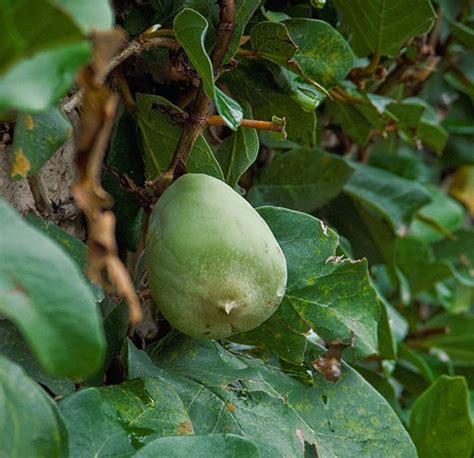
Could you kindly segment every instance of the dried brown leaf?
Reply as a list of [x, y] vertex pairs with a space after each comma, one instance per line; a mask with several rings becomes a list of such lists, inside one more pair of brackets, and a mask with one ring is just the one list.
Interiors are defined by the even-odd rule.
[[91, 280], [102, 285], [108, 292], [117, 294], [126, 299], [129, 307], [129, 317], [132, 327], [141, 319], [141, 310], [138, 297], [128, 271], [117, 255], [117, 247], [115, 239], [115, 217], [110, 209], [113, 204], [112, 198], [102, 187], [100, 178], [105, 154], [115, 120], [119, 97], [102, 83], [110, 61], [123, 42], [123, 33], [118, 30], [109, 32], [98, 32], [91, 35], [94, 46], [93, 62], [81, 71], [78, 80], [83, 92], [83, 105], [78, 143], [78, 155], [77, 159], [78, 177], [73, 187], [73, 193], [77, 203], [86, 216], [88, 228], [88, 274]]

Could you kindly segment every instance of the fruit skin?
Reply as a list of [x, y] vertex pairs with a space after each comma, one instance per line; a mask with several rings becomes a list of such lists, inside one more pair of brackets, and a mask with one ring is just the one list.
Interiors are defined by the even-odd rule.
[[223, 338], [255, 328], [267, 319], [275, 312], [283, 297], [287, 278], [286, 261], [279, 245], [266, 223], [249, 203], [230, 187], [218, 179], [202, 174], [188, 174], [181, 177], [166, 190], [152, 212], [146, 242], [146, 262], [151, 293], [164, 317], [176, 328], [189, 336], [212, 339]]

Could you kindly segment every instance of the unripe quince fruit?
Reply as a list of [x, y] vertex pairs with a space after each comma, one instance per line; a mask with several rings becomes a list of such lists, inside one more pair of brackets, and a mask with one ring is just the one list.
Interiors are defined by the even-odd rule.
[[146, 262], [151, 293], [164, 317], [176, 328], [189, 336], [213, 339], [223, 338], [255, 328], [271, 316], [283, 298], [287, 278], [286, 261], [281, 249], [267, 224], [245, 199], [222, 181], [204, 174], [188, 174], [181, 177], [165, 191], [152, 212], [146, 242]]

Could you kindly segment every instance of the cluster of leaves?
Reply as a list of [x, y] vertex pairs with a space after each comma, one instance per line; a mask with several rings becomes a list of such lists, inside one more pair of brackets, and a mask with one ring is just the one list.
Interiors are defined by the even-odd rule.
[[[470, 397], [474, 390], [474, 230], [469, 225], [474, 212], [474, 155], [470, 148], [474, 135], [474, 8], [464, 0], [324, 0], [236, 0], [235, 29], [216, 80], [210, 56], [219, 28], [219, 5], [213, 0], [183, 0], [117, 1], [115, 12], [106, 0], [87, 2], [68, 0], [5, 0], [0, 11], [5, 32], [0, 47], [0, 112], [6, 121], [16, 120], [11, 155], [11, 179], [39, 176], [42, 166], [71, 135], [71, 125], [60, 102], [93, 52], [89, 32], [119, 23], [133, 39], [145, 31], [174, 40], [177, 46], [147, 48], [121, 65], [119, 79], [126, 103], [111, 140], [102, 181], [114, 198], [118, 241], [137, 288], [143, 283], [143, 266], [138, 258], [147, 214], [132, 192], [158, 177], [169, 165], [186, 122], [184, 113], [192, 116], [192, 99], [200, 85], [225, 126], [208, 128], [193, 145], [187, 170], [212, 175], [241, 191], [267, 222], [285, 253], [289, 274], [286, 294], [278, 311], [259, 328], [225, 342], [197, 341], [161, 327], [146, 343], [127, 339], [127, 307], [85, 278], [86, 244], [58, 228], [53, 222], [34, 216], [20, 217], [3, 199], [0, 205], [0, 455], [11, 456], [211, 456], [235, 457], [312, 456], [472, 456], [473, 432]], [[252, 120], [284, 122], [287, 134], [258, 130]], [[239, 127], [245, 117], [250, 127]]]

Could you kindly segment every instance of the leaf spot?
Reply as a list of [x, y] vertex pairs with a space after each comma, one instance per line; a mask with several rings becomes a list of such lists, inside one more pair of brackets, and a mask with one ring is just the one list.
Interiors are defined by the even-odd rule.
[[236, 408], [236, 406], [235, 405], [231, 403], [227, 403], [226, 406], [227, 411], [231, 413], [235, 412]]
[[176, 430], [179, 435], [182, 435], [193, 434], [194, 432], [192, 423], [190, 421], [186, 421], [181, 423], [180, 424]]
[[18, 148], [15, 152], [15, 159], [11, 169], [11, 177], [19, 176], [23, 177], [23, 178], [27, 176], [28, 172], [31, 168], [30, 162], [23, 152], [22, 148]]
[[30, 114], [26, 114], [24, 118], [24, 123], [26, 127], [28, 130], [32, 130], [34, 127], [34, 121], [31, 115]]

